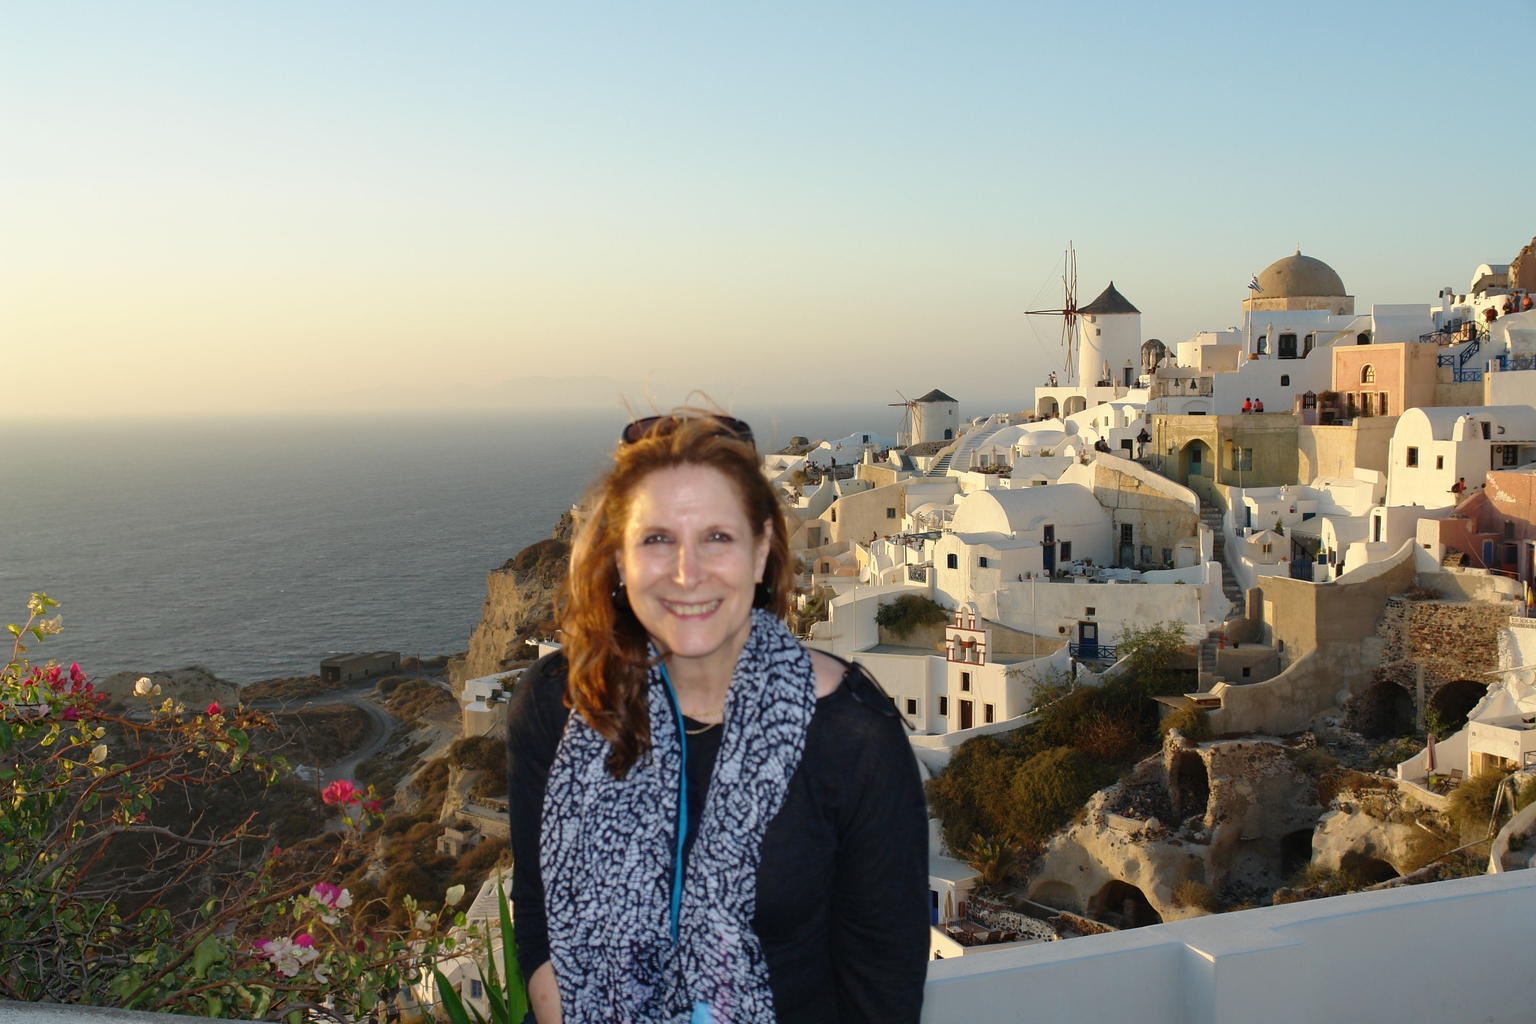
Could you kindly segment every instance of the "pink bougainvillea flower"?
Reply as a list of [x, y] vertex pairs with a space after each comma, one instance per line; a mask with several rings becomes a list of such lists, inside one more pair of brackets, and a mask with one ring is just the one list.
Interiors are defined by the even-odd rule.
[[69, 674], [71, 682], [77, 685], [86, 681], [87, 677], [85, 673], [80, 669], [79, 663], [72, 663], [69, 667]]
[[355, 785], [349, 780], [335, 780], [322, 790], [322, 801], [326, 804], [348, 804], [355, 803], [359, 800]]
[[382, 804], [380, 800], [375, 799], [367, 801], [363, 804], [364, 809], [370, 813], [377, 814], [381, 812]]
[[300, 932], [295, 936], [294, 941], [295, 945], [304, 948], [309, 948], [313, 946], [314, 942], [313, 938], [308, 932]]
[[79, 714], [76, 708], [72, 706], [65, 706], [62, 712], [62, 718], [66, 721], [75, 721], [79, 719]]
[[221, 708], [217, 701], [213, 701], [207, 707], [206, 712], [208, 716], [216, 716], [221, 714]]

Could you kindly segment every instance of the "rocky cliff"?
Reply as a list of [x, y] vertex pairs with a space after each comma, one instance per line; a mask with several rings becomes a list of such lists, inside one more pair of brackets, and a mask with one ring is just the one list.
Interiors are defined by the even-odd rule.
[[501, 672], [529, 659], [524, 645], [535, 638], [552, 636], [555, 630], [554, 602], [567, 570], [572, 522], [569, 514], [563, 515], [550, 537], [529, 546], [488, 574], [486, 596], [479, 622], [472, 631], [467, 653], [449, 665], [449, 681], [457, 693], [465, 680]]
[[1509, 280], [1510, 287], [1536, 292], [1536, 237], [1531, 242], [1522, 248], [1510, 263]]

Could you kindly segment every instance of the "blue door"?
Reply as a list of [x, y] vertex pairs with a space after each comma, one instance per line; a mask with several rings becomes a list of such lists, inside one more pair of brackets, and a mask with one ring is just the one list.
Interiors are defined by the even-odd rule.
[[1098, 630], [1096, 622], [1079, 622], [1078, 635], [1079, 648], [1078, 657], [1082, 659], [1095, 659], [1099, 657], [1098, 644]]

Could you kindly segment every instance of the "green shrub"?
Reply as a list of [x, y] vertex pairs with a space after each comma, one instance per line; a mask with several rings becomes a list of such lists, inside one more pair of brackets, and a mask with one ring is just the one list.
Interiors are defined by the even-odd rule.
[[879, 605], [876, 614], [877, 625], [886, 629], [899, 638], [904, 638], [920, 626], [934, 625], [948, 621], [949, 612], [924, 594], [902, 594], [893, 601]]
[[1008, 793], [1008, 803], [1002, 835], [1021, 841], [1043, 841], [1066, 824], [1091, 795], [1115, 778], [1114, 769], [1071, 748], [1054, 748], [1035, 755], [1015, 772]]

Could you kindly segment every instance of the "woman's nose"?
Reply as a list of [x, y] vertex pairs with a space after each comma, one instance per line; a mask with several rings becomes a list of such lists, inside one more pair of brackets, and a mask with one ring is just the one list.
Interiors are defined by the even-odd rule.
[[675, 582], [684, 587], [690, 587], [697, 583], [700, 575], [700, 566], [698, 553], [692, 544], [680, 543], [677, 547], [677, 557], [675, 569]]

